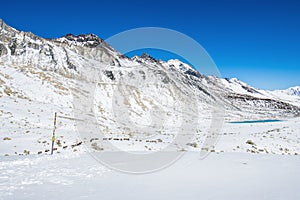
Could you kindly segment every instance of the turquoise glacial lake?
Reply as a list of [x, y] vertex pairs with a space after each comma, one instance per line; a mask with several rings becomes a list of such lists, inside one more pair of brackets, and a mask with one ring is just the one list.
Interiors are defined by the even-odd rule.
[[263, 123], [276, 122], [280, 122], [284, 120], [267, 119], [265, 120], [252, 120], [240, 121], [236, 121], [230, 122], [228, 123], [239, 124], [243, 124], [258, 123]]

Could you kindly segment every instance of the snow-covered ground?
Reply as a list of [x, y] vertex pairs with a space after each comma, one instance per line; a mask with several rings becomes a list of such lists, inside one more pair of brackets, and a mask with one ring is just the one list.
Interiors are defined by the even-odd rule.
[[[298, 191], [300, 178], [298, 171], [300, 164], [300, 136], [299, 117], [279, 122], [258, 123], [250, 124], [237, 124], [225, 123], [214, 152], [210, 153], [205, 159], [200, 159], [199, 147], [191, 148], [176, 162], [169, 167], [153, 173], [138, 175], [122, 173], [108, 168], [97, 161], [82, 146], [64, 149], [55, 145], [58, 149], [52, 156], [44, 149], [50, 149], [50, 142], [39, 146], [36, 137], [20, 134], [10, 140], [1, 140], [1, 152], [13, 151], [17, 149], [33, 149], [29, 155], [18, 155], [13, 153], [6, 157], [3, 153], [0, 157], [0, 199], [102, 199], [217, 199], [290, 199], [295, 200], [300, 198]], [[65, 141], [75, 141], [81, 139], [69, 133], [66, 137]], [[38, 138], [43, 136], [45, 141], [50, 141], [50, 136], [36, 134]], [[37, 154], [37, 150], [42, 150], [43, 154]]]
[[300, 155], [300, 118], [294, 118], [276, 122], [254, 123], [226, 123], [223, 127], [222, 133], [220, 137], [216, 147], [216, 151], [223, 152], [221, 151], [230, 152], [244, 152], [269, 154], [296, 155]]
[[195, 152], [187, 152], [180, 160], [168, 168], [155, 173], [139, 175], [125, 174], [110, 170], [97, 163], [89, 154], [81, 153], [60, 155], [26, 156], [16, 156], [1, 158], [0, 169], [0, 199], [10, 200], [21, 199], [104, 199], [196, 199], [210, 199], [219, 200], [230, 199], [234, 200], [245, 199], [269, 199], [273, 200], [290, 199], [296, 200], [300, 198], [299, 189], [300, 174], [298, 173], [300, 165], [300, 157], [296, 156], [238, 153], [213, 153], [203, 160], [199, 160], [199, 154]]

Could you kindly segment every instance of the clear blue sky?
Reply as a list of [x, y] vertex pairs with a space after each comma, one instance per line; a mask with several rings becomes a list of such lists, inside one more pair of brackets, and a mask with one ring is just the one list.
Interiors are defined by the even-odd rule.
[[1, 8], [0, 17], [8, 24], [18, 29], [32, 32], [40, 36], [48, 38], [60, 37], [68, 33], [78, 34], [83, 33], [94, 33], [104, 39], [125, 30], [140, 27], [163, 27], [173, 29], [188, 35], [200, 43], [211, 56], [217, 65], [223, 77], [236, 77], [256, 87], [264, 89], [283, 89], [291, 86], [300, 85], [300, 1], [296, 0], [217, 0], [206, 1], [196, 0], [169, 1], [121, 0], [94, 1], [90, 0], [72, 1], [61, 1], [55, 0], [47, 1], [19, 0], [11, 1], [7, 0], [1, 2]]

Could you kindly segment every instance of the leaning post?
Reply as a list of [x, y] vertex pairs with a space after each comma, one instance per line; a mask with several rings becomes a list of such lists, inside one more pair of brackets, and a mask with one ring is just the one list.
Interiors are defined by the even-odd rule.
[[56, 120], [57, 114], [55, 111], [54, 118], [54, 127], [52, 137], [52, 143], [51, 152], [51, 156], [53, 153], [53, 151], [55, 139], [56, 124]]

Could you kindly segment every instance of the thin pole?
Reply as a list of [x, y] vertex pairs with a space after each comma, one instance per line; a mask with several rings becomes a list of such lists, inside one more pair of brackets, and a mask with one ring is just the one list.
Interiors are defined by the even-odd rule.
[[57, 114], [55, 111], [54, 118], [54, 127], [52, 137], [52, 143], [51, 152], [51, 156], [53, 153], [53, 151], [55, 139], [56, 124], [56, 120]]

